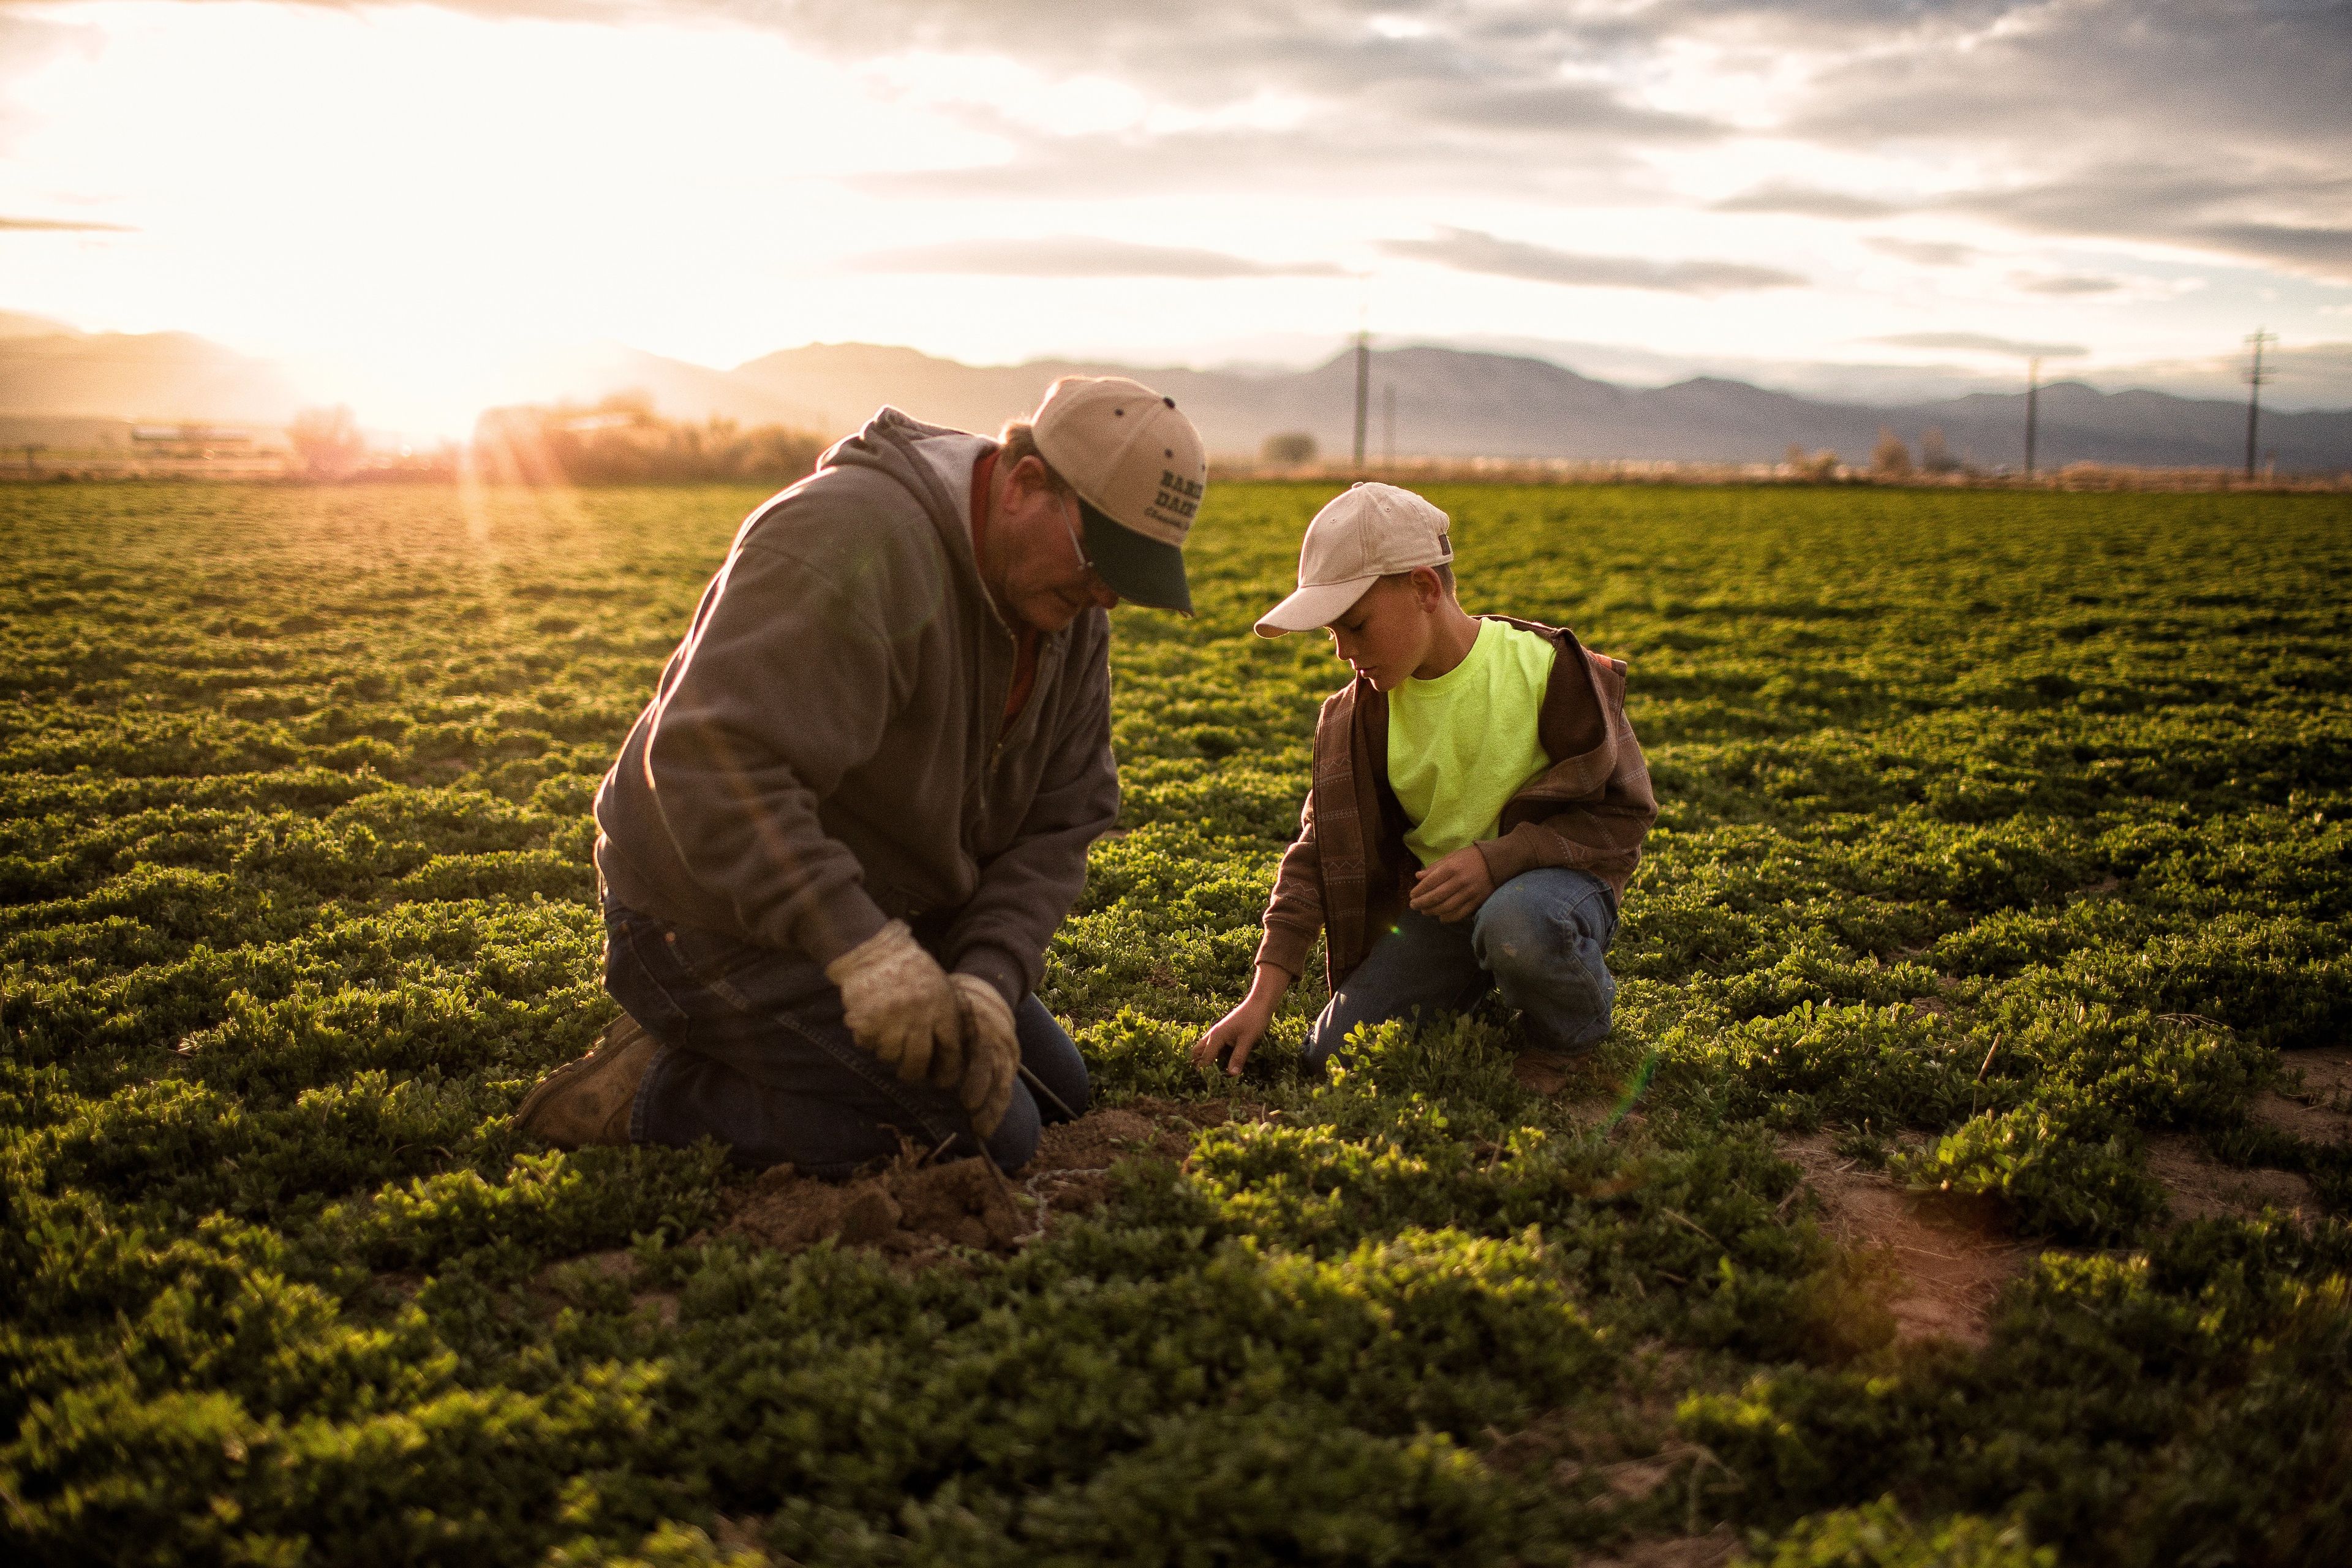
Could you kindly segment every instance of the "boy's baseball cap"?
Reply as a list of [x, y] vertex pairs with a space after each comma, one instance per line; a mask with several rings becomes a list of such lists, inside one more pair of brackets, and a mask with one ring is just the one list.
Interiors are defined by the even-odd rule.
[[1348, 610], [1381, 576], [1450, 563], [1454, 558], [1447, 515], [1416, 493], [1384, 483], [1365, 481], [1355, 484], [1319, 510], [1307, 527], [1301, 551], [1297, 589], [1255, 624], [1257, 634], [1267, 637], [1324, 626]]
[[1077, 494], [1086, 551], [1097, 573], [1121, 597], [1142, 605], [1192, 613], [1181, 551], [1204, 492], [1207, 474], [1204, 447], [1196, 429], [1171, 400], [1129, 378], [1067, 376], [1051, 385], [1031, 422], [1038, 451]]

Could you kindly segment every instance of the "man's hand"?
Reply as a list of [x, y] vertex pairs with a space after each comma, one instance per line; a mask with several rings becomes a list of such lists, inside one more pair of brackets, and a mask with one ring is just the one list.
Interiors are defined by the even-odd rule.
[[994, 985], [977, 976], [957, 972], [948, 977], [958, 1001], [962, 1022], [960, 1080], [953, 1085], [979, 1135], [985, 1139], [996, 1130], [1009, 1103], [1021, 1057], [1013, 1016]]
[[1456, 922], [1471, 918], [1495, 890], [1495, 886], [1484, 858], [1475, 844], [1452, 852], [1418, 874], [1409, 902], [1413, 910], [1447, 922]]
[[1192, 1049], [1192, 1059], [1196, 1067], [1212, 1067], [1223, 1058], [1228, 1077], [1239, 1077], [1255, 1046], [1262, 1039], [1292, 979], [1287, 973], [1266, 963], [1256, 967], [1251, 991], [1243, 1002], [1203, 1034]]
[[929, 1074], [936, 1050], [954, 1050], [964, 1035], [957, 993], [939, 963], [917, 943], [904, 922], [896, 920], [825, 966], [825, 974], [842, 992], [845, 1022], [856, 1042], [884, 1061], [902, 1082], [923, 1082]]

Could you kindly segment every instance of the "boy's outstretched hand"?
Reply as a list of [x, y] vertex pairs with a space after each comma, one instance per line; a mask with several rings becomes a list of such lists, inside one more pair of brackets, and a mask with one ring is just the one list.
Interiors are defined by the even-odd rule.
[[1261, 963], [1255, 967], [1251, 990], [1243, 1002], [1208, 1029], [1192, 1049], [1192, 1059], [1197, 1067], [1213, 1067], [1223, 1058], [1228, 1077], [1239, 1077], [1255, 1046], [1262, 1039], [1294, 977], [1275, 965]]
[[1495, 890], [1495, 886], [1484, 858], [1475, 844], [1451, 852], [1418, 874], [1409, 902], [1413, 910], [1449, 923], [1471, 918]]

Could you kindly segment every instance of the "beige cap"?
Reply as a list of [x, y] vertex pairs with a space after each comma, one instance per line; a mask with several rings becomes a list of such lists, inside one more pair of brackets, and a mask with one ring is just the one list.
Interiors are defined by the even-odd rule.
[[1386, 483], [1360, 481], [1323, 507], [1310, 522], [1302, 545], [1297, 589], [1255, 623], [1256, 633], [1267, 637], [1324, 626], [1347, 611], [1381, 577], [1453, 561], [1448, 516], [1418, 494]]
[[1171, 400], [1129, 378], [1068, 376], [1053, 383], [1032, 421], [1038, 451], [1080, 498], [1087, 556], [1097, 574], [1124, 598], [1153, 607], [1192, 611], [1181, 552], [1204, 493], [1207, 473], [1204, 447], [1198, 433]]

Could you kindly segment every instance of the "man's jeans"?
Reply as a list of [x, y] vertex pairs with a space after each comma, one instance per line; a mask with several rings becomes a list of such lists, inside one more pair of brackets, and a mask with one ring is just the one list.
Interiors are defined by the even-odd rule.
[[1334, 994], [1309, 1035], [1306, 1053], [1309, 1068], [1319, 1068], [1343, 1050], [1346, 1037], [1358, 1025], [1466, 1010], [1494, 987], [1522, 1016], [1528, 1044], [1534, 1048], [1572, 1052], [1586, 1049], [1609, 1033], [1615, 986], [1604, 956], [1617, 923], [1613, 897], [1604, 883], [1585, 871], [1541, 868], [1510, 879], [1494, 891], [1470, 920], [1450, 924], [1408, 909]]
[[[676, 927], [607, 901], [606, 989], [661, 1044], [638, 1089], [631, 1116], [631, 1142], [679, 1147], [709, 1136], [729, 1145], [735, 1162], [758, 1168], [786, 1162], [813, 1174], [835, 1176], [899, 1152], [902, 1138], [946, 1155], [970, 1155], [982, 1147], [954, 1092], [900, 1081], [880, 1059], [855, 1043], [844, 1021], [840, 993], [811, 960], [691, 928]], [[1075, 1043], [1032, 994], [1013, 1011], [1023, 1063], [1076, 1115], [1087, 1109], [1088, 1078]], [[1003, 1120], [984, 1142], [988, 1152], [1006, 1170], [1025, 1163], [1034, 1154], [1043, 1121], [1062, 1117], [1041, 1108], [1026, 1084], [1016, 1081]]]

